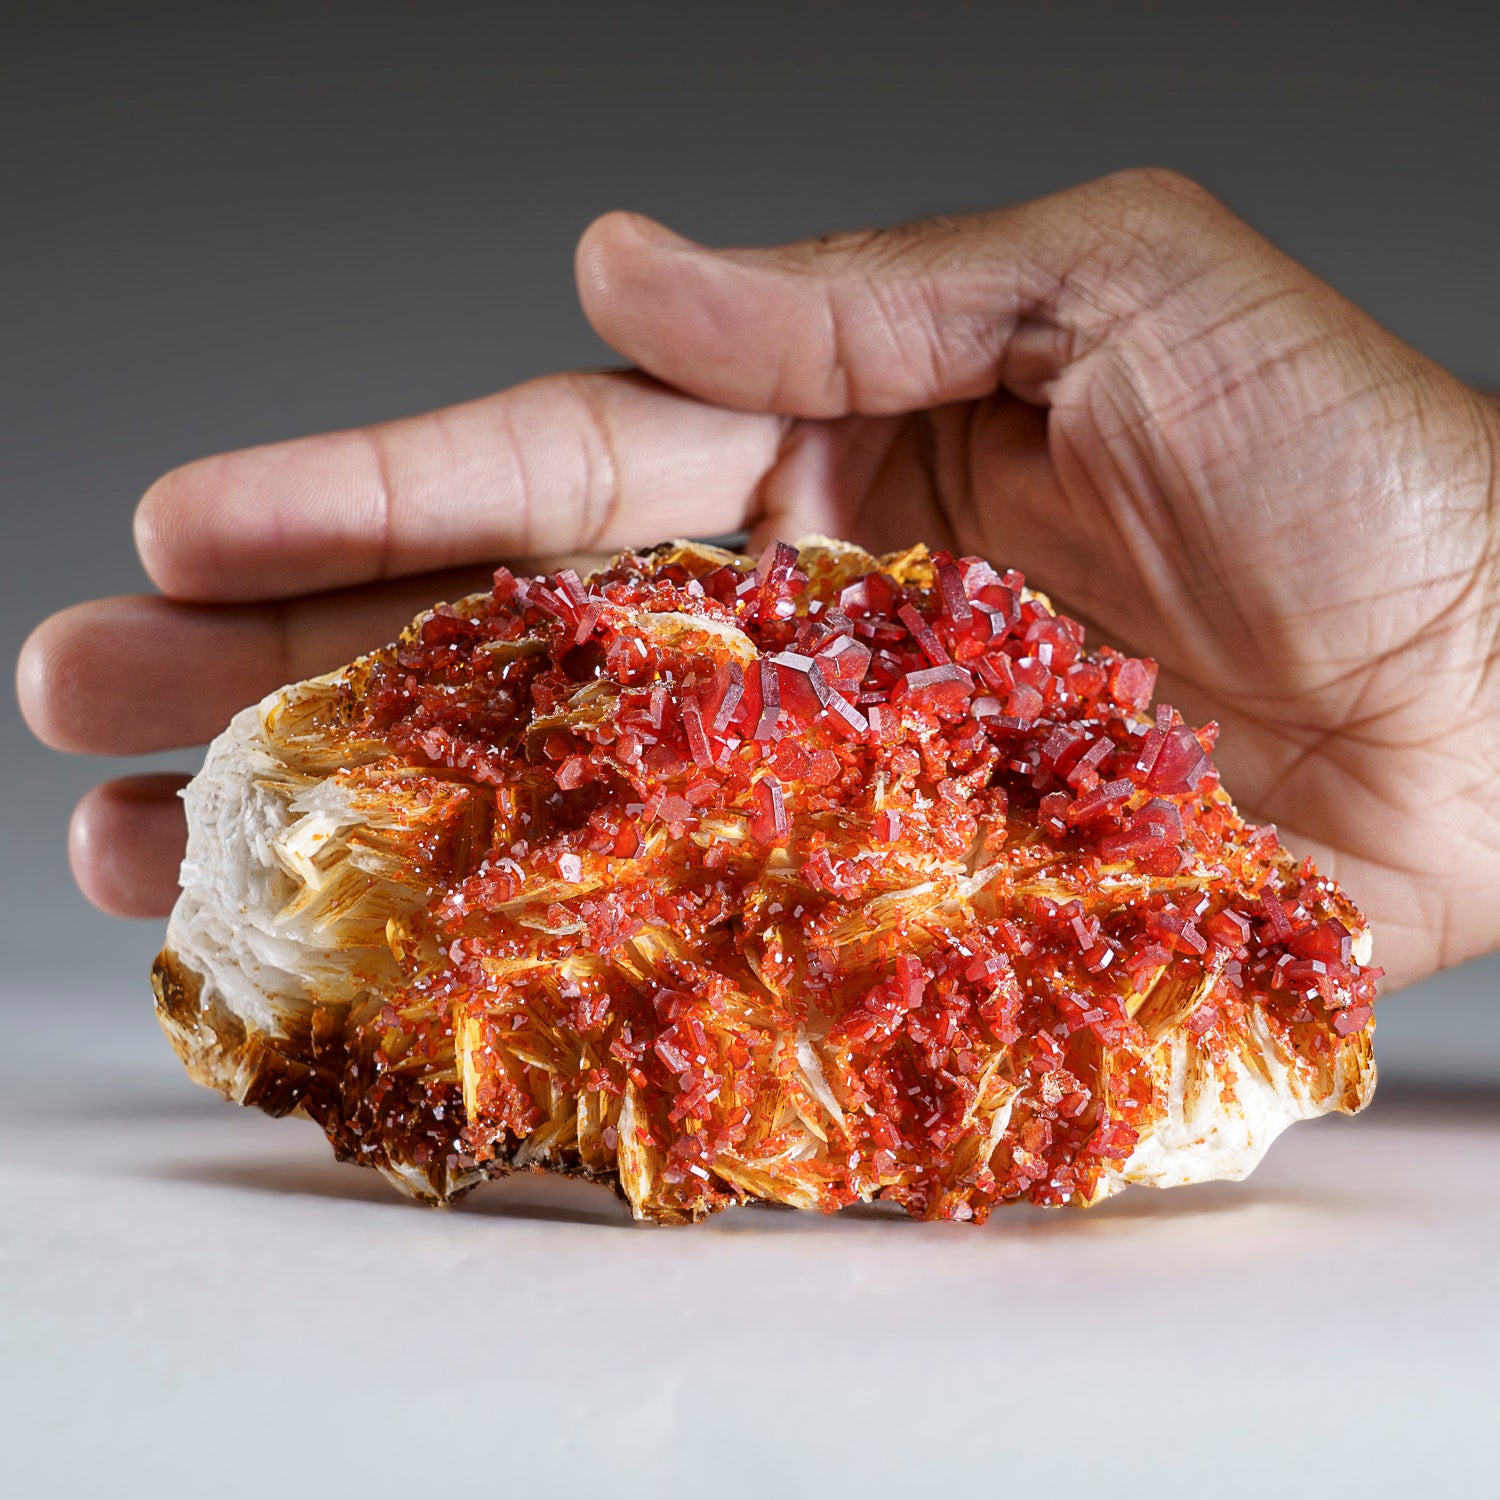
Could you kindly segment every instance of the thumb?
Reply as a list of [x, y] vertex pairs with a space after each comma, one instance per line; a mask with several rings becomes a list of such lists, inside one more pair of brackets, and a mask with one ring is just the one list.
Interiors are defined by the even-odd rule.
[[641, 216], [614, 212], [590, 225], [578, 248], [577, 273], [582, 306], [598, 333], [626, 358], [673, 386], [723, 406], [804, 417], [899, 413], [1006, 389], [1028, 401], [1047, 405], [1058, 376], [1188, 290], [1200, 324], [1222, 315], [1225, 307], [1301, 289], [1341, 300], [1194, 184], [1170, 171], [1129, 171], [1015, 208], [767, 249], [708, 250]]

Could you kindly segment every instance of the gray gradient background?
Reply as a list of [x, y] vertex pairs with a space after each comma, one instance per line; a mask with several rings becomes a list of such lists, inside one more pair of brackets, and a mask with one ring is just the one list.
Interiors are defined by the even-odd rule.
[[[1060, 5], [1019, 5], [310, 6], [6, 6], [0, 21], [0, 640], [10, 658], [42, 613], [92, 595], [144, 588], [128, 530], [136, 496], [161, 470], [213, 450], [419, 411], [560, 368], [608, 361], [575, 305], [570, 251], [585, 222], [608, 207], [637, 207], [709, 242], [763, 242], [1020, 200], [1131, 164], [1166, 164], [1187, 172], [1411, 342], [1469, 379], [1500, 389], [1500, 197], [1496, 191], [1500, 9], [1493, 5]], [[130, 1007], [143, 1045], [151, 1025], [144, 975], [160, 929], [102, 918], [73, 891], [62, 844], [69, 806], [92, 781], [123, 766], [56, 757], [29, 740], [8, 693], [0, 701], [3, 819], [0, 901], [7, 1005]], [[1500, 1079], [1500, 962], [1493, 958], [1409, 992], [1382, 1012], [1380, 1055], [1389, 1073]]]

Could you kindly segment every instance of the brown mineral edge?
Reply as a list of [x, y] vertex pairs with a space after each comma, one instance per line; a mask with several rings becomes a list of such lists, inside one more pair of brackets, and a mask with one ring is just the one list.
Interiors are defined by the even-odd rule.
[[[365, 1154], [340, 1126], [335, 1108], [335, 1079], [327, 1067], [319, 1068], [309, 1029], [299, 1037], [250, 1035], [241, 1020], [222, 1004], [202, 1003], [202, 980], [164, 948], [153, 962], [151, 977], [157, 1019], [194, 1083], [218, 1092], [229, 1102], [258, 1109], [272, 1117], [295, 1115], [311, 1119], [326, 1130], [339, 1161], [360, 1161]], [[449, 1170], [424, 1192], [405, 1175], [392, 1178], [403, 1191], [437, 1207], [456, 1201], [481, 1182], [509, 1175], [515, 1170], [507, 1159], [495, 1158], [480, 1172]], [[529, 1172], [581, 1178], [602, 1184], [628, 1203], [617, 1172], [591, 1170], [575, 1159], [561, 1159], [548, 1165], [531, 1164]]]
[[1234, 811], [1210, 760], [1215, 735], [1150, 702], [1155, 665], [1097, 646], [1014, 573], [918, 547], [883, 559], [816, 537], [751, 559], [690, 542], [623, 556], [596, 574], [518, 581], [502, 568], [493, 591], [424, 613], [396, 644], [328, 677], [288, 688], [235, 719], [191, 789], [184, 894], [152, 974], [158, 1017], [192, 1077], [238, 1103], [316, 1120], [341, 1159], [375, 1166], [408, 1194], [442, 1203], [513, 1169], [560, 1171], [613, 1185], [641, 1219], [687, 1223], [730, 1204], [758, 1200], [826, 1211], [879, 1198], [920, 1217], [981, 1221], [1002, 1202], [1088, 1205], [1134, 1182], [1163, 1186], [1246, 1174], [1290, 1121], [1369, 1102], [1374, 981], [1364, 920], [1336, 887]]

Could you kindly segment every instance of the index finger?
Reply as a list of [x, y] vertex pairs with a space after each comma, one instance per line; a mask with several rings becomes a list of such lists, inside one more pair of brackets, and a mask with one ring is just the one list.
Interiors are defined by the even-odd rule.
[[780, 417], [728, 411], [682, 395], [641, 374], [618, 372], [552, 375], [473, 402], [378, 425], [241, 450], [189, 463], [155, 482], [136, 510], [135, 541], [148, 574], [164, 594], [184, 601], [226, 602], [285, 597], [507, 557], [652, 544], [671, 535], [731, 532], [746, 523], [761, 479], [774, 463], [787, 422]]

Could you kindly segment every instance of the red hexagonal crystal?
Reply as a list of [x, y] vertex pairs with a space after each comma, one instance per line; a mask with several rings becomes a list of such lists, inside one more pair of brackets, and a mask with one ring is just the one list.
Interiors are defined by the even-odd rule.
[[[621, 558], [594, 576], [521, 579], [499, 569], [491, 593], [441, 610], [341, 679], [333, 721], [362, 748], [341, 795], [399, 798], [403, 818], [360, 846], [363, 873], [405, 860], [417, 874], [400, 913], [359, 916], [370, 995], [316, 1021], [296, 1100], [350, 1156], [384, 1165], [404, 1181], [459, 1182], [536, 1160], [618, 1180], [640, 1214], [682, 1220], [752, 1196], [823, 1208], [881, 1196], [921, 1216], [981, 1220], [997, 1202], [1088, 1202], [1129, 1178], [1138, 1147], [1172, 1115], [1173, 1067], [1198, 1069], [1222, 1101], [1262, 1075], [1240, 1059], [1265, 1046], [1321, 1100], [1359, 1101], [1376, 972], [1355, 959], [1363, 921], [1335, 887], [1236, 814], [1212, 769], [1213, 727], [1196, 731], [1165, 705], [1147, 723], [1156, 664], [1086, 645], [1081, 628], [985, 561], [915, 550], [879, 561], [838, 544], [772, 545], [756, 563], [692, 544]], [[374, 901], [375, 875], [362, 873], [339, 899]]]

